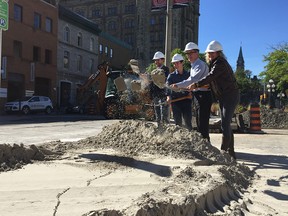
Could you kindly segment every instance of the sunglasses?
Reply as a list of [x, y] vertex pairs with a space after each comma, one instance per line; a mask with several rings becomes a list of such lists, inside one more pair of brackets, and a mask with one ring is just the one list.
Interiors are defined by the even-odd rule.
[[195, 53], [197, 53], [197, 51], [189, 51], [191, 52], [187, 52], [186, 55], [191, 55]]

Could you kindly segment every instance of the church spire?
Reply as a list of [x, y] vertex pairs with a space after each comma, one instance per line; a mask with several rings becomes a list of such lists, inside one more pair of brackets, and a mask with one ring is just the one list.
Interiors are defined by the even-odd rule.
[[240, 69], [242, 69], [244, 71], [245, 70], [245, 66], [244, 61], [242, 50], [242, 46], [240, 46], [239, 57], [238, 55], [237, 66], [237, 70]]

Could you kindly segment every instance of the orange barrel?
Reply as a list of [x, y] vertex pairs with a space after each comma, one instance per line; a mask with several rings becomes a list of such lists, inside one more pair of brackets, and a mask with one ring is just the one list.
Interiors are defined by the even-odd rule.
[[252, 132], [256, 132], [261, 131], [261, 127], [260, 112], [260, 108], [259, 104], [251, 104], [250, 107], [250, 129], [248, 129]]

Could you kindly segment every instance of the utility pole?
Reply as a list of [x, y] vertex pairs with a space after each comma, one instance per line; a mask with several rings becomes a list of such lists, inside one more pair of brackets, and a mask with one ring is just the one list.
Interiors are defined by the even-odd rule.
[[165, 65], [170, 68], [170, 63], [171, 59], [170, 58], [172, 45], [171, 40], [172, 42], [172, 14], [173, 0], [167, 0], [166, 20], [166, 29], [165, 46]]

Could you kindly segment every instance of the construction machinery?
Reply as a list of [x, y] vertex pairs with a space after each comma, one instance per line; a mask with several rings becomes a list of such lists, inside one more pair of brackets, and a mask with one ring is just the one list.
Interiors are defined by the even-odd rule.
[[83, 85], [79, 86], [77, 90], [77, 105], [72, 109], [78, 111], [83, 110], [84, 113], [104, 115], [106, 118], [113, 119], [143, 118], [147, 120], [154, 120], [154, 110], [152, 106], [145, 105], [153, 103], [150, 97], [149, 90], [147, 86], [140, 77], [139, 67], [135, 73], [135, 65], [132, 65], [129, 69], [113, 71], [109, 66], [108, 62], [104, 62], [98, 66], [97, 72], [92, 74]]
[[98, 114], [100, 115], [104, 113], [104, 103], [106, 87], [107, 82], [107, 78], [106, 74], [109, 68], [109, 67], [106, 61], [98, 66], [98, 70], [94, 73], [90, 75], [90, 76], [85, 83], [77, 88], [77, 105], [72, 108], [74, 110], [79, 110], [79, 113]]

